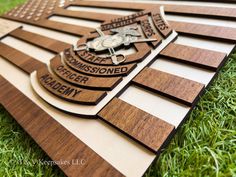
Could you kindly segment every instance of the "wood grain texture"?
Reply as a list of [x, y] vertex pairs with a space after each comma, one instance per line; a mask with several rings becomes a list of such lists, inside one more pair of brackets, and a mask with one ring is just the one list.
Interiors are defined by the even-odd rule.
[[160, 12], [160, 10], [152, 9], [151, 11], [151, 15], [153, 22], [155, 26], [158, 30], [164, 37], [165, 38], [167, 38], [172, 32], [172, 30], [169, 25], [164, 19], [161, 15]]
[[55, 21], [47, 20], [43, 20], [39, 23], [35, 23], [34, 25], [36, 25], [47, 28], [71, 34], [78, 36], [82, 36], [85, 35], [94, 30], [95, 29], [83, 26], [69, 24]]
[[174, 126], [169, 124], [166, 122], [141, 110], [123, 101], [118, 98], [114, 98], [102, 111], [97, 114], [103, 120], [107, 122], [125, 133], [154, 152], [158, 152], [162, 146], [174, 130]]
[[54, 13], [54, 15], [58, 15], [63, 16], [76, 18], [90, 20], [95, 21], [104, 22], [110, 18], [110, 19], [117, 18], [120, 16], [118, 15], [109, 14], [105, 13], [89, 12], [80, 11], [76, 11], [61, 9], [57, 9]]
[[61, 22], [54, 21], [46, 19], [41, 20], [40, 22], [38, 21], [33, 21], [23, 20], [19, 18], [15, 17], [14, 19], [14, 17], [2, 16], [4, 18], [13, 20], [25, 23], [32, 25], [41, 27], [58, 31], [74, 35], [79, 36], [81, 36], [80, 37], [89, 33], [89, 31], [93, 31], [95, 29], [87, 27], [83, 26], [69, 24]]
[[91, 89], [102, 90], [111, 90], [123, 79], [120, 77], [96, 77], [90, 76], [80, 73], [76, 72], [68, 67], [62, 63], [60, 56], [57, 56], [50, 61], [50, 65], [53, 71], [62, 79], [70, 83], [74, 84], [78, 86], [87, 88]]
[[52, 160], [57, 161], [66, 161], [79, 160], [84, 159], [85, 163], [84, 165], [78, 164], [70, 165], [59, 163], [58, 165], [64, 172], [67, 176], [72, 177], [85, 176], [98, 177], [102, 176], [107, 177], [113, 176], [118, 177], [124, 176], [85, 144], [81, 140], [76, 137], [64, 127], [51, 117], [28, 98], [24, 95], [0, 75], [0, 102], [14, 118], [24, 129], [36, 142], [49, 156]]
[[196, 101], [203, 90], [205, 85], [194, 81], [183, 78], [164, 72], [150, 68], [146, 68], [132, 80], [134, 84], [160, 94], [168, 97], [172, 99], [176, 100], [189, 106], [192, 106]]
[[[144, 3], [140, 3], [136, 2], [131, 4], [128, 2], [108, 2], [104, 3], [104, 2], [89, 1], [89, 2], [78, 1], [73, 3], [71, 3], [75, 5], [86, 6], [104, 7], [107, 8], [109, 7], [117, 9], [126, 9], [139, 10], [143, 10], [155, 8], [157, 9], [161, 6], [165, 6], [165, 9], [166, 13], [171, 14], [177, 14], [194, 15], [210, 17], [217, 18], [231, 19], [235, 19], [236, 17], [236, 13], [234, 8], [214, 7], [199, 6], [185, 5], [174, 5], [164, 4], [158, 3], [160, 4]], [[222, 0], [223, 1], [217, 0], [214, 1], [221, 2], [226, 2]], [[234, 2], [236, 1], [230, 0], [230, 2]]]
[[183, 34], [194, 36], [198, 36], [206, 38], [214, 39], [222, 41], [231, 42], [235, 42], [236, 40], [236, 28], [225, 27], [219, 26], [208, 25], [202, 24], [191, 23], [185, 22], [169, 21], [173, 29], [177, 31], [178, 33]]
[[8, 45], [1, 42], [0, 43], [0, 56], [4, 58], [8, 61], [15, 65], [21, 69], [25, 72], [29, 74], [36, 70], [45, 66], [45, 64], [34, 58], [20, 51], [9, 46]]
[[9, 35], [27, 42], [42, 48], [52, 52], [59, 53], [66, 49], [66, 48], [70, 48], [71, 46], [70, 44], [56, 40], [51, 38], [27, 31], [26, 31], [22, 29], [17, 29], [13, 31], [12, 31]]
[[53, 14], [56, 9], [61, 9], [69, 3], [70, 2], [66, 0], [63, 4], [63, 6], [60, 5], [60, 1], [58, 0], [52, 1], [44, 0], [40, 1], [37, 0], [33, 1], [28, 1], [24, 4], [19, 6], [18, 7], [13, 9], [7, 13], [2, 16], [6, 18], [26, 23], [38, 26], [55, 30], [65, 32], [71, 34], [82, 36], [93, 30], [93, 28], [91, 28], [84, 26], [68, 24], [61, 22], [53, 21], [49, 19]]
[[[49, 1], [46, 8], [41, 8], [34, 3], [33, 3], [32, 7], [37, 8], [43, 11], [42, 13], [35, 12], [33, 15], [28, 15], [31, 13], [25, 7], [18, 12], [19, 9], [14, 9], [2, 17], [7, 18], [31, 24], [64, 32], [76, 35], [82, 36], [88, 34], [88, 31], [93, 31], [92, 28], [76, 25], [66, 24], [65, 23], [48, 20], [48, 18], [54, 14], [62, 16], [66, 16], [75, 18], [79, 18], [92, 20], [104, 22], [104, 21], [108, 21], [113, 18], [117, 18], [118, 15], [107, 14], [87, 12], [80, 12], [65, 10], [64, 7], [55, 7], [55, 4]], [[220, 18], [235, 19], [236, 13], [234, 8], [230, 8], [210, 7], [174, 5], [160, 4], [137, 3], [121, 2], [108, 2], [88, 1], [90, 2], [82, 1], [69, 2], [69, 1], [65, 3], [65, 7], [71, 5], [91, 7], [96, 7], [122, 9], [127, 9], [137, 11], [143, 10], [158, 9], [162, 5], [164, 5], [167, 13], [174, 14], [201, 15], [199, 16], [215, 17]], [[232, 36], [227, 38], [227, 40], [232, 38], [235, 42], [235, 38], [232, 37], [236, 35], [231, 35]], [[53, 10], [49, 9], [53, 6]], [[230, 30], [226, 33], [231, 33]], [[212, 36], [217, 36], [213, 33]], [[208, 36], [207, 34], [203, 36]], [[38, 17], [38, 13], [40, 16]]]
[[170, 43], [165, 49], [161, 51], [160, 55], [163, 56], [168, 57], [168, 59], [183, 62], [192, 65], [204, 68], [215, 71], [217, 71], [221, 66], [224, 62], [227, 56], [227, 54], [225, 53], [214, 51], [198, 48], [192, 47], [174, 43]]
[[71, 3], [71, 5], [85, 6], [90, 7], [100, 7], [107, 8], [122, 9], [133, 10], [137, 11], [146, 9], [150, 8], [150, 5], [146, 3], [136, 3], [124, 2], [120, 2], [104, 1], [84, 1], [76, 0], [76, 1]]
[[162, 42], [162, 38], [161, 38], [158, 33], [157, 35], [153, 28], [149, 20], [149, 19], [148, 15], [144, 15], [146, 16], [139, 17], [139, 19], [138, 19], [142, 30], [146, 38], [155, 39], [158, 41], [151, 42], [152, 46], [155, 48], [159, 46]]
[[165, 6], [165, 10], [167, 14], [183, 14], [188, 15], [209, 17], [216, 18], [231, 19], [235, 20], [236, 18], [236, 12], [235, 8], [214, 7], [199, 6], [183, 5], [171, 5], [161, 4]]
[[54, 76], [48, 71], [47, 67], [44, 67], [37, 70], [37, 77], [41, 85], [50, 92], [55, 95], [65, 100], [78, 103], [85, 105], [95, 105], [106, 96], [106, 92], [102, 91], [96, 91], [85, 89], [79, 88], [81, 87], [76, 87], [70, 84], [60, 80]]
[[[82, 1], [78, 1], [72, 4], [83, 6], [89, 6], [102, 7], [109, 8], [109, 7], [117, 9], [126, 9], [139, 10], [143, 10], [155, 8], [157, 9], [161, 6], [164, 6], [165, 8], [166, 13], [171, 14], [177, 14], [194, 15], [210, 17], [217, 18], [231, 19], [235, 19], [236, 17], [236, 13], [234, 8], [214, 7], [202, 6], [182, 5], [174, 5], [164, 4], [158, 3], [160, 4], [144, 3], [140, 3], [136, 2], [131, 4], [132, 3], [126, 2], [105, 2], [88, 1], [90, 2]], [[222, 0], [220, 0], [215, 0], [215, 2], [226, 2]], [[233, 0], [228, 0], [228, 1], [232, 2], [236, 2]]]
[[[180, 5], [174, 5], [164, 4], [158, 3], [160, 4], [150, 3], [142, 3], [134, 2], [136, 3], [124, 2], [109, 2], [89, 1], [81, 1], [77, 0], [77, 1], [72, 3], [72, 4], [82, 6], [108, 8], [120, 9], [135, 10], [145, 10], [154, 8], [158, 9], [161, 6], [165, 6], [165, 9], [166, 13], [171, 14], [179, 14], [194, 15], [210, 17], [216, 18], [235, 19], [236, 17], [236, 13], [234, 8], [214, 7], [203, 6], [199, 6], [183, 5], [184, 3]], [[225, 3], [227, 1], [219, 0], [213, 0], [209, 2], [223, 2]], [[227, 0], [231, 2], [236, 2], [233, 0]], [[200, 1], [204, 1], [206, 0], [202, 0]], [[186, 1], [188, 0], [183, 0]]]

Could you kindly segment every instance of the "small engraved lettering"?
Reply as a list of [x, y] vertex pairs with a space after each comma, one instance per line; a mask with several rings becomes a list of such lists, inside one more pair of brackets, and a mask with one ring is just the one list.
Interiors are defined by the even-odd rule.
[[162, 18], [160, 14], [156, 13], [157, 14], [152, 14], [153, 20], [155, 25], [159, 30], [164, 31], [162, 30], [167, 30], [169, 27], [168, 26]]
[[43, 83], [44, 81], [45, 86], [50, 87], [55, 91], [66, 96], [72, 97], [76, 97], [80, 92], [81, 94], [81, 90], [78, 90], [67, 86], [52, 78], [49, 74], [46, 74], [42, 76], [41, 75], [40, 79]]

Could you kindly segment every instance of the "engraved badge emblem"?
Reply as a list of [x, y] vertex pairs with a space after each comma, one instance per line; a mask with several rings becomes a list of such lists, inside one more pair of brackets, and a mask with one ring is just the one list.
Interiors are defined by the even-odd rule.
[[[157, 39], [147, 39], [143, 38], [141, 39], [137, 38], [142, 36], [141, 35], [137, 30], [139, 28], [131, 27], [124, 27], [117, 29], [113, 29], [110, 31], [117, 34], [111, 35], [105, 35], [101, 30], [97, 28], [96, 30], [100, 36], [92, 41], [85, 44], [83, 44], [75, 48], [76, 51], [83, 50], [87, 50], [91, 49], [95, 51], [101, 51], [108, 50], [110, 54], [110, 56], [114, 65], [117, 65], [125, 61], [125, 56], [122, 54], [116, 54], [115, 49], [116, 48], [122, 46], [120, 45], [128, 46], [133, 43], [142, 42], [150, 42], [157, 41]], [[119, 60], [117, 59], [119, 55], [123, 59]]]
[[[166, 47], [177, 35], [165, 19], [164, 10], [162, 6], [160, 9], [140, 12], [130, 15], [108, 21], [102, 24], [101, 27], [88, 33], [80, 38], [76, 44], [65, 50], [51, 60], [49, 65], [31, 74], [31, 80], [33, 88], [39, 96], [52, 105], [64, 111], [76, 114], [82, 116], [96, 116], [99, 111], [110, 101], [124, 89], [129, 85], [133, 78], [149, 64], [154, 60], [158, 53]], [[131, 50], [133, 52], [126, 52]]]

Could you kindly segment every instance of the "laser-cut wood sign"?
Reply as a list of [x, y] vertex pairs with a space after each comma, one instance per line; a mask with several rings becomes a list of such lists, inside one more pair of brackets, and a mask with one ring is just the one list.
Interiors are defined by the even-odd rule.
[[[180, 5], [166, 1], [158, 1], [154, 3], [138, 3], [97, 1], [61, 0], [31, 0], [3, 15], [0, 21], [0, 75], [0, 102], [18, 122], [35, 140], [53, 160], [71, 160], [83, 157], [87, 164], [83, 166], [58, 164], [67, 176], [142, 176], [145, 171], [174, 134], [177, 127], [181, 124], [197, 102], [200, 96], [225, 62], [228, 54], [232, 51], [236, 38], [236, 28], [210, 25], [178, 20], [168, 19], [168, 14], [189, 15], [198, 15], [204, 18], [228, 19], [235, 20], [234, 14], [236, 7], [226, 8], [210, 6], [190, 6]], [[18, 49], [16, 45], [6, 42], [7, 36], [56, 54], [48, 63], [44, 58], [37, 59], [24, 51]], [[182, 35], [195, 38], [194, 40], [202, 40], [202, 45], [208, 38], [213, 45], [218, 45], [219, 41], [224, 41], [227, 51], [214, 51], [210, 44], [205, 48], [201, 46], [191, 46], [181, 43]], [[96, 28], [87, 27], [86, 24], [69, 24], [65, 22], [57, 22], [50, 19], [54, 15], [70, 18], [101, 22]], [[76, 43], [61, 41], [59, 37], [52, 37], [49, 33], [43, 35], [38, 32], [42, 28], [59, 31], [68, 35], [79, 36]], [[130, 15], [116, 15], [105, 11], [110, 8], [114, 10], [131, 10]], [[25, 24], [36, 26], [36, 32], [24, 29], [29, 27]], [[103, 9], [104, 13], [92, 12], [89, 8]], [[170, 111], [162, 112], [157, 108], [161, 106], [163, 110], [172, 110], [174, 116], [170, 116]], [[20, 77], [13, 78], [8, 74], [9, 70]], [[86, 10], [69, 10], [75, 7], [88, 9]], [[195, 73], [200, 73], [202, 77], [198, 81]], [[23, 76], [18, 68], [29, 75]], [[132, 160], [139, 162], [139, 166], [131, 162]], [[27, 77], [25, 84], [17, 84], [24, 81]], [[208, 82], [202, 81], [209, 77]], [[56, 154], [55, 149], [60, 149]], [[21, 105], [20, 111], [17, 105]], [[12, 68], [11, 64], [17, 66]], [[186, 68], [185, 72], [181, 67]]]

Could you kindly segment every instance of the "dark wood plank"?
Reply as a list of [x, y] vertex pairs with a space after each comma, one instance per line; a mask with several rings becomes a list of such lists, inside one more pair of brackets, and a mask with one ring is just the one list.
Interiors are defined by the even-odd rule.
[[[230, 8], [214, 7], [202, 6], [184, 5], [184, 3], [180, 5], [159, 4], [149, 3], [142, 3], [134, 2], [136, 3], [124, 2], [109, 2], [89, 1], [89, 2], [77, 0], [76, 2], [72, 2], [72, 4], [83, 6], [94, 7], [92, 6], [99, 7], [108, 8], [134, 10], [145, 10], [154, 8], [158, 9], [161, 5], [165, 7], [165, 11], [170, 14], [177, 14], [194, 15], [210, 17], [218, 18], [231, 19], [235, 19], [236, 15], [235, 8]], [[225, 3], [227, 1], [219, 0], [213, 0], [209, 2], [223, 2]], [[236, 1], [232, 0], [227, 0], [231, 2], [236, 2]], [[204, 0], [199, 0], [202, 1], [206, 1]], [[188, 0], [183, 0], [186, 1]]]
[[[92, 6], [109, 8], [125, 9], [142, 10], [149, 9], [155, 7], [157, 10], [160, 6], [164, 6], [167, 13], [174, 14], [178, 14], [197, 15], [211, 17], [219, 18], [234, 19], [236, 18], [236, 15], [235, 8], [231, 8], [213, 7], [200, 6], [184, 5], [176, 5], [147, 3], [137, 3], [139, 2], [132, 3], [132, 5], [128, 2], [113, 2], [107, 3], [90, 1], [88, 2], [80, 2], [78, 1], [77, 3], [73, 3], [73, 4], [77, 4], [83, 6]], [[226, 1], [220, 0], [215, 0], [215, 2], [224, 2]], [[236, 2], [236, 1], [232, 0], [227, 0], [231, 2]], [[204, 1], [206, 0], [201, 0]]]
[[158, 33], [157, 35], [153, 28], [149, 20], [148, 15], [144, 15], [146, 16], [139, 17], [138, 20], [140, 24], [142, 30], [145, 36], [146, 37], [151, 39], [155, 39], [158, 41], [151, 42], [152, 46], [155, 48], [159, 46], [162, 42], [162, 38], [161, 38]]
[[46, 90], [59, 97], [65, 100], [78, 103], [85, 105], [94, 105], [98, 104], [100, 100], [101, 100], [106, 96], [106, 92], [104, 91], [96, 91], [85, 89], [79, 88], [81, 87], [76, 87], [68, 83], [64, 82], [60, 80], [54, 76], [48, 71], [47, 67], [44, 67], [37, 70], [37, 77], [40, 83]]
[[63, 170], [66, 175], [70, 177], [85, 176], [101, 176], [108, 177], [112, 176], [117, 177], [124, 176], [106, 161], [97, 154], [90, 148], [55, 120], [23, 94], [0, 75], [0, 102], [13, 117], [36, 142], [49, 156], [52, 160], [57, 161], [66, 161], [79, 160], [84, 159], [85, 165], [78, 164], [70, 165], [59, 163], [58, 166]]
[[94, 31], [94, 29], [89, 27], [82, 26], [70, 24], [65, 23], [61, 22], [54, 21], [46, 19], [44, 19], [40, 21], [34, 21], [24, 20], [20, 18], [15, 17], [11, 17], [4, 15], [6, 16], [1, 16], [7, 19], [13, 20], [37, 26], [54, 30], [70, 34], [77, 36], [82, 36], [87, 34], [92, 31]]
[[166, 13], [173, 14], [179, 14], [199, 16], [211, 17], [216, 18], [231, 19], [235, 20], [236, 18], [236, 12], [235, 8], [231, 8], [215, 7], [198, 6], [184, 5], [171, 5], [161, 4], [165, 6], [165, 9]]
[[89, 20], [95, 21], [104, 22], [110, 18], [110, 19], [117, 18], [120, 16], [118, 15], [103, 13], [88, 12], [82, 11], [76, 11], [61, 9], [62, 8], [58, 9], [53, 13], [56, 15], [64, 16], [69, 17], [84, 19]]
[[78, 36], [82, 36], [87, 34], [94, 29], [84, 26], [80, 26], [80, 24], [76, 25], [68, 24], [61, 22], [54, 21], [50, 20], [50, 18], [54, 13], [57, 9], [61, 9], [66, 6], [65, 2], [63, 7], [59, 7], [59, 3], [62, 3], [58, 0], [54, 1], [49, 1], [45, 0], [41, 1], [36, 0], [31, 3], [31, 1], [27, 1], [25, 4], [21, 5], [14, 9], [3, 15], [4, 18], [6, 18], [26, 23], [42, 27], [64, 32]]
[[227, 56], [227, 54], [215, 51], [208, 50], [204, 49], [187, 46], [179, 44], [171, 43], [159, 54], [162, 56], [168, 57], [168, 59], [182, 62], [196, 66], [208, 69], [215, 71], [217, 71], [221, 66], [224, 62]]
[[76, 5], [90, 7], [95, 7], [108, 8], [121, 9], [134, 10], [139, 11], [137, 10], [142, 10], [147, 9], [151, 7], [149, 4], [142, 3], [138, 3], [122, 2], [102, 1], [84, 1], [76, 0], [75, 2], [71, 2], [71, 5]]
[[27, 42], [42, 48], [48, 50], [52, 52], [59, 53], [66, 49], [66, 48], [70, 48], [71, 46], [70, 44], [57, 40], [51, 38], [27, 31], [26, 31], [22, 29], [17, 29], [13, 31], [9, 34], [9, 35]]
[[57, 56], [51, 60], [50, 63], [52, 70], [62, 79], [70, 83], [74, 84], [78, 86], [87, 88], [91, 89], [102, 90], [111, 90], [123, 79], [120, 77], [96, 77], [90, 76], [80, 73], [76, 72], [68, 67], [62, 63], [60, 56]]
[[162, 16], [160, 13], [160, 10], [154, 9], [152, 9], [151, 12], [151, 16], [154, 24], [157, 29], [164, 37], [165, 38], [166, 38], [172, 33], [172, 29]]
[[145, 146], [154, 152], [158, 152], [162, 146], [174, 130], [174, 126], [162, 120], [143, 111], [123, 101], [118, 98], [114, 98], [98, 115], [101, 119], [107, 122], [121, 131], [125, 133], [132, 138]]
[[194, 81], [183, 78], [167, 73], [157, 70], [150, 68], [145, 68], [142, 72], [137, 75], [133, 80], [133, 83], [139, 86], [147, 89], [160, 94], [168, 97], [190, 106], [191, 106], [195, 103], [198, 98], [198, 97], [203, 90], [205, 85]]
[[236, 40], [236, 28], [225, 27], [219, 26], [208, 25], [202, 24], [198, 24], [185, 22], [169, 21], [172, 28], [176, 30], [178, 33], [183, 34], [189, 35], [195, 37], [193, 36], [198, 36], [206, 38], [214, 39], [222, 41], [231, 42], [233, 42], [233, 44]]
[[87, 34], [92, 31], [94, 31], [94, 29], [92, 28], [83, 26], [75, 25], [59, 22], [50, 20], [49, 20], [44, 20], [40, 23], [35, 23], [35, 25], [36, 25], [47, 28], [63, 32], [71, 34], [78, 36], [82, 36]]
[[25, 72], [29, 74], [38, 69], [45, 66], [45, 64], [34, 58], [20, 51], [9, 46], [8, 45], [1, 42], [0, 43], [0, 56], [2, 57], [13, 64], [17, 66]]

